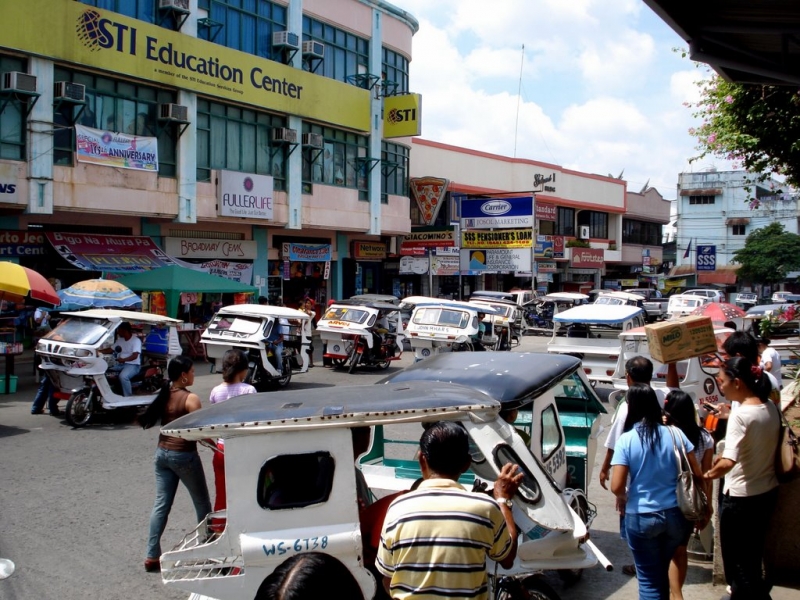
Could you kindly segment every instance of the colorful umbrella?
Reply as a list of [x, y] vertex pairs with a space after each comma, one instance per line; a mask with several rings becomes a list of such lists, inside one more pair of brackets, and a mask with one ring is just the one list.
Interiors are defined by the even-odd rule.
[[142, 299], [126, 286], [114, 280], [100, 279], [92, 279], [79, 282], [67, 288], [59, 291], [58, 295], [61, 300], [60, 310], [73, 310], [83, 308], [130, 308], [141, 307]]
[[60, 300], [55, 289], [44, 277], [35, 271], [11, 262], [4, 261], [0, 263], [0, 296], [7, 294], [22, 298], [27, 297], [57, 306]]
[[727, 303], [709, 302], [695, 309], [689, 314], [710, 317], [713, 322], [718, 322], [722, 323], [743, 317], [747, 314], [741, 309], [733, 304]]

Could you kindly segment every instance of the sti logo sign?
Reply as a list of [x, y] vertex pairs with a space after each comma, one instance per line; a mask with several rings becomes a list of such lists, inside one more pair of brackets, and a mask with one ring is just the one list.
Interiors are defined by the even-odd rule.
[[697, 245], [696, 264], [696, 269], [698, 272], [703, 271], [715, 271], [716, 265], [716, 245]]

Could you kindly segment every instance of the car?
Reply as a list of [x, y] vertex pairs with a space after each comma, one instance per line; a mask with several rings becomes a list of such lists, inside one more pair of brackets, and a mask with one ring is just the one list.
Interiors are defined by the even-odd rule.
[[709, 302], [726, 302], [725, 294], [722, 291], [713, 289], [694, 289], [683, 292], [682, 295], [692, 295], [707, 298]]
[[771, 299], [771, 303], [784, 303], [789, 301], [789, 297], [793, 295], [792, 292], [786, 291], [777, 291], [772, 294]]
[[756, 293], [750, 292], [742, 292], [737, 295], [735, 303], [745, 310], [754, 306], [758, 304], [758, 297]]

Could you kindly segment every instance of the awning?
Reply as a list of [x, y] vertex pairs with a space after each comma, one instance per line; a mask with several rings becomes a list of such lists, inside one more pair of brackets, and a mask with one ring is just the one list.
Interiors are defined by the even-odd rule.
[[684, 277], [695, 274], [695, 265], [685, 264], [672, 267], [666, 277], [669, 278]]
[[730, 218], [726, 219], [726, 226], [743, 225], [748, 225], [750, 222], [750, 218], [744, 217], [739, 218]]
[[56, 251], [65, 259], [73, 265], [83, 270], [119, 273], [134, 273], [170, 265], [183, 265], [184, 263], [174, 260], [163, 252], [149, 236], [101, 235], [73, 233], [55, 233], [49, 232], [45, 235]]
[[723, 194], [723, 190], [720, 188], [699, 188], [697, 189], [684, 189], [680, 190], [680, 196], [714, 196]]
[[715, 271], [702, 271], [697, 274], [698, 284], [715, 285], [735, 285], [737, 280], [737, 275], [738, 265], [718, 265]]

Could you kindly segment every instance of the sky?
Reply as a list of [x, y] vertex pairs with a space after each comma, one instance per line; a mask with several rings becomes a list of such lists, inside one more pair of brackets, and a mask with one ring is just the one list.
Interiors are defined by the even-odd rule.
[[709, 69], [680, 56], [687, 45], [640, 0], [390, 0], [394, 5], [411, 13], [421, 25], [413, 40], [409, 91], [422, 94], [422, 138], [502, 155], [548, 162], [581, 172], [620, 176], [627, 181], [629, 191], [639, 191], [648, 183], [668, 199], [675, 199], [678, 173], [731, 168], [725, 161], [710, 157], [690, 163], [689, 159], [697, 155], [696, 141], [687, 131], [699, 123], [685, 103], [699, 100], [697, 81], [710, 76]]

